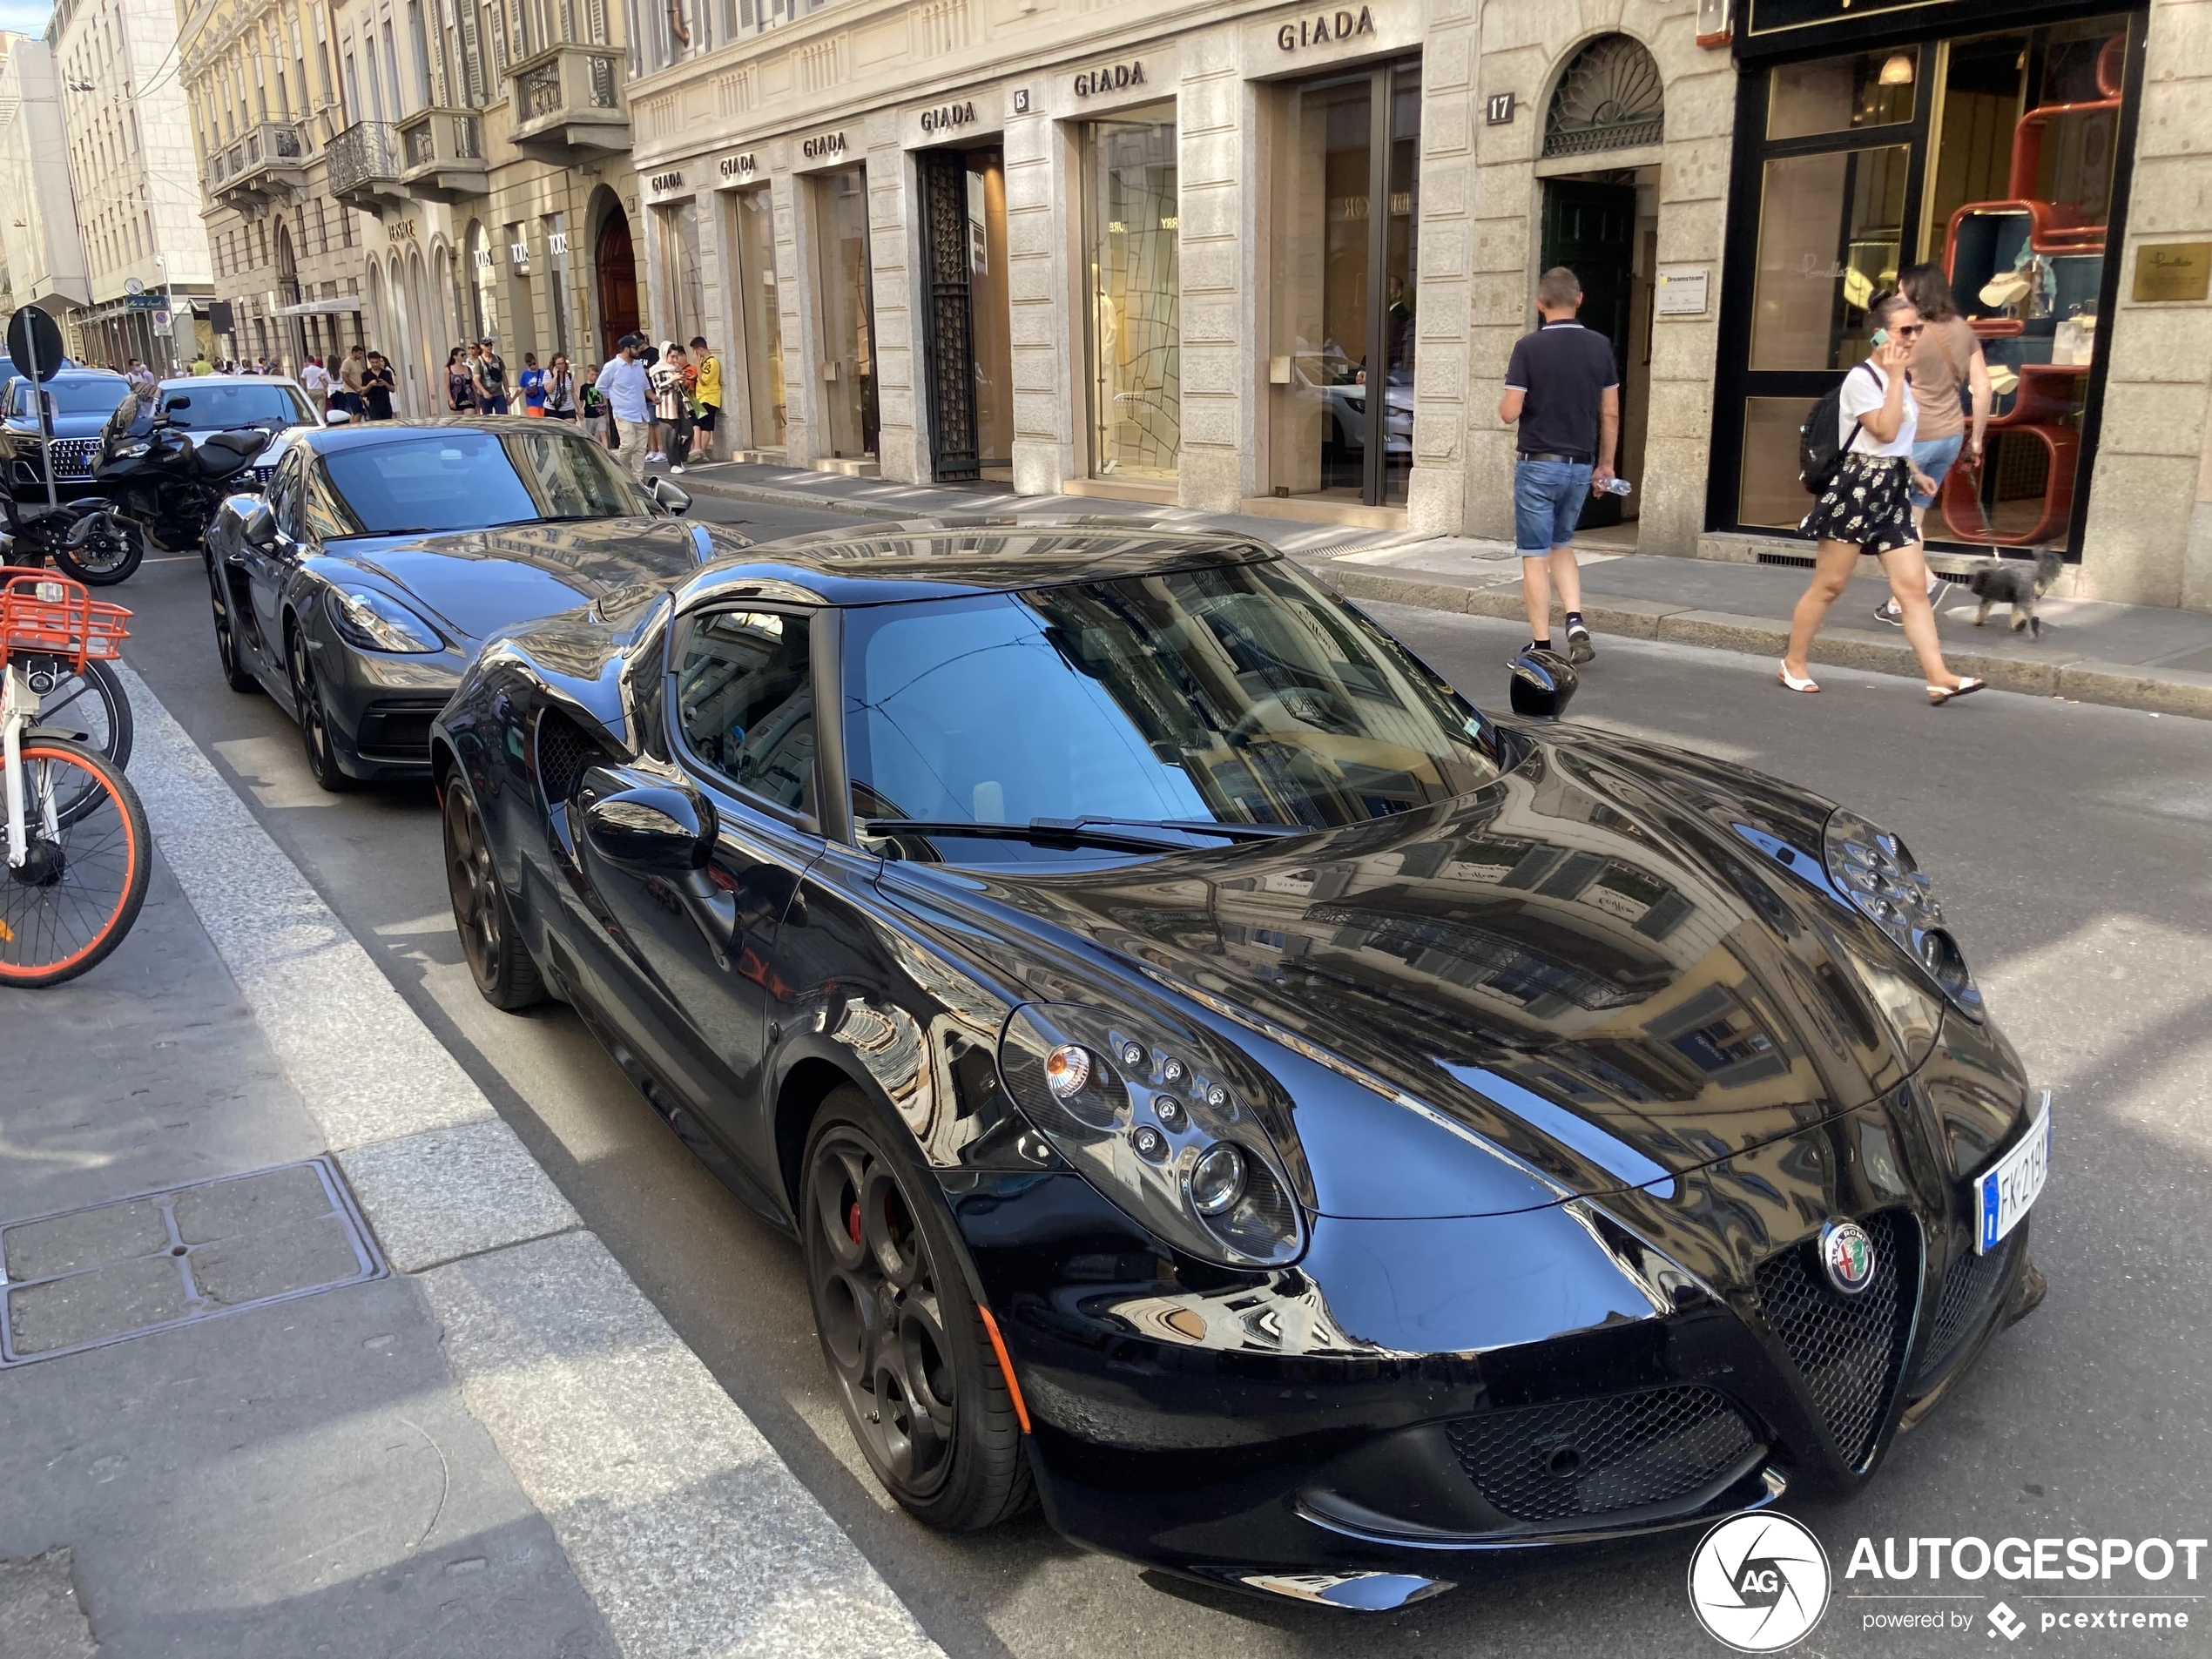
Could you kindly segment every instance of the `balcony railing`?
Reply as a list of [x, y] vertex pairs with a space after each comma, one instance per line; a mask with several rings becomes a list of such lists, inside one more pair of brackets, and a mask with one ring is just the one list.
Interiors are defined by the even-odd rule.
[[510, 72], [510, 139], [520, 152], [541, 159], [566, 164], [628, 152], [631, 124], [622, 90], [622, 48], [563, 43], [517, 64]]
[[482, 193], [486, 187], [486, 167], [480, 117], [472, 111], [433, 107], [415, 112], [396, 125], [400, 154], [400, 176], [408, 193], [421, 199], [449, 202]]
[[334, 135], [325, 152], [331, 193], [351, 206], [374, 210], [384, 204], [403, 201], [408, 194], [401, 182], [400, 147], [393, 126], [384, 122], [360, 122], [348, 126]]
[[291, 123], [266, 123], [248, 127], [238, 138], [212, 157], [206, 182], [211, 194], [224, 206], [242, 206], [270, 197], [288, 194], [304, 188], [308, 144], [302, 128]]

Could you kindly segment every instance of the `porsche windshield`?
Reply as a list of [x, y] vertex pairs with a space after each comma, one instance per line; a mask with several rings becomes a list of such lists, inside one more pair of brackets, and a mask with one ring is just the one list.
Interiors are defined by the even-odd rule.
[[[856, 818], [1025, 825], [1035, 819], [1186, 820], [1319, 828], [1386, 816], [1480, 789], [1500, 771], [1495, 739], [1479, 715], [1388, 637], [1281, 561], [1270, 561], [972, 597], [854, 609], [846, 616], [845, 738]], [[998, 841], [989, 857], [1022, 856]]]
[[301, 395], [280, 381], [257, 384], [199, 382], [187, 388], [163, 394], [161, 409], [173, 428], [189, 430], [225, 430], [253, 425], [309, 425], [316, 423]]
[[397, 441], [330, 447], [322, 452], [322, 467], [339, 498], [332, 503], [343, 524], [335, 536], [464, 530], [556, 519], [584, 519], [646, 514], [652, 509], [599, 445], [563, 430], [491, 432], [465, 428], [435, 428]]

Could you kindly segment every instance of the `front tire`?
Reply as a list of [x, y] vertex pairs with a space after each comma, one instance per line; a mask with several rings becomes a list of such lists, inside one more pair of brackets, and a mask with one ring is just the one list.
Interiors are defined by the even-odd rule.
[[125, 581], [138, 569], [145, 556], [145, 538], [138, 525], [112, 513], [103, 513], [101, 525], [81, 548], [72, 549], [57, 543], [51, 549], [53, 559], [64, 574], [88, 586], [109, 586]]
[[479, 816], [458, 773], [448, 777], [444, 786], [443, 836], [449, 894], [464, 956], [481, 995], [496, 1008], [512, 1012], [544, 1000], [543, 977], [517, 934]]
[[219, 665], [228, 687], [235, 692], [248, 693], [260, 689], [259, 680], [250, 670], [243, 665], [239, 654], [232, 596], [225, 590], [223, 577], [212, 557], [206, 562]]
[[288, 673], [307, 759], [312, 775], [321, 788], [334, 793], [347, 792], [355, 782], [344, 770], [338, 759], [336, 735], [331, 725], [310, 653], [300, 631], [293, 629], [287, 646]]
[[1016, 1514], [1033, 1500], [1034, 1487], [1013, 1400], [961, 1266], [960, 1245], [921, 1162], [858, 1089], [848, 1085], [831, 1092], [817, 1112], [806, 1146], [799, 1218], [818, 1335], [854, 1437], [880, 1482], [899, 1503], [924, 1524], [948, 1532], [980, 1531]]
[[[142, 908], [150, 879], [152, 840], [143, 807], [120, 770], [98, 752], [68, 740], [29, 738], [20, 750], [30, 834], [25, 865], [11, 869], [0, 851], [0, 986], [42, 988], [75, 978], [104, 961], [127, 934]], [[77, 802], [50, 839], [40, 826], [39, 804], [47, 798]], [[0, 825], [0, 849], [5, 848], [4, 826]]]

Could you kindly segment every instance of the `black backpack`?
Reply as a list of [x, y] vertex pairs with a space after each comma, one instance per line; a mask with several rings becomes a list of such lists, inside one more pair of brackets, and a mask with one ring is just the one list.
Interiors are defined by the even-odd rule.
[[1838, 442], [1836, 436], [1840, 421], [1840, 393], [1851, 376], [1847, 375], [1817, 398], [1800, 431], [1800, 481], [1809, 494], [1818, 498], [1833, 482], [1851, 442], [1856, 439], [1864, 417], [1853, 422], [1850, 438]]

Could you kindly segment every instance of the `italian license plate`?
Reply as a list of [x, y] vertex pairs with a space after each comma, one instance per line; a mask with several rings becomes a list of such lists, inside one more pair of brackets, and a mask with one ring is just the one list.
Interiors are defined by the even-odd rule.
[[1996, 1248], [2027, 1213], [2047, 1180], [2052, 1133], [2050, 1090], [2043, 1091], [2035, 1123], [2020, 1142], [1995, 1165], [1978, 1178], [1974, 1184], [1979, 1225], [1977, 1252], [1986, 1254]]

